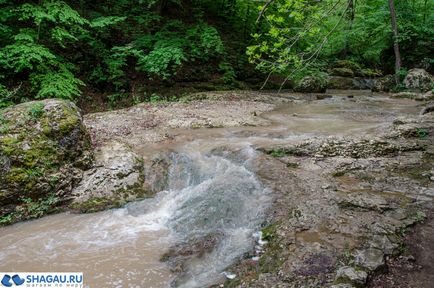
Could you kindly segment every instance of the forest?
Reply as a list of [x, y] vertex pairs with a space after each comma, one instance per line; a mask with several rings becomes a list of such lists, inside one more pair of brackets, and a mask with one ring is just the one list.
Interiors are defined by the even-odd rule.
[[[396, 1], [374, 0], [324, 0], [318, 1], [296, 0], [256, 1], [244, 0], [166, 0], [64, 1], [52, 0], [22, 1], [0, 0], [0, 106], [3, 107], [33, 99], [58, 98], [73, 100], [91, 111], [131, 105], [145, 101], [175, 100], [184, 93], [195, 91], [240, 89], [275, 89], [291, 87], [306, 74], [322, 78], [341, 61], [337, 68], [355, 67], [359, 76], [372, 77], [396, 73], [402, 80], [410, 68], [419, 67], [433, 73], [434, 37], [434, 0], [406, 0]], [[394, 43], [399, 45], [401, 66], [395, 69]], [[396, 21], [396, 35], [391, 24], [390, 5], [393, 1]]]

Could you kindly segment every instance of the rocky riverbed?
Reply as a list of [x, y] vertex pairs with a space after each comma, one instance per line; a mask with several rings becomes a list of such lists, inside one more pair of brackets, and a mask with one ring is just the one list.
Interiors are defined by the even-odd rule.
[[[325, 94], [234, 92], [213, 92], [196, 94], [179, 103], [140, 104], [127, 109], [85, 115], [83, 122], [92, 140], [93, 153], [88, 152], [90, 147], [74, 147], [89, 159], [85, 166], [79, 166], [66, 158], [61, 158], [63, 167], [76, 171], [74, 184], [67, 190], [55, 195], [57, 186], [46, 188], [57, 197], [56, 207], [75, 212], [91, 212], [124, 206], [128, 202], [142, 200], [114, 214], [96, 214], [82, 223], [104, 223], [102, 219], [110, 219], [109, 233], [127, 235], [132, 244], [136, 234], [145, 233], [151, 242], [168, 232], [151, 228], [157, 214], [169, 222], [158, 222], [175, 234], [161, 242], [161, 255], [170, 271], [160, 270], [158, 275], [171, 275], [174, 284], [181, 287], [201, 287], [212, 284], [224, 287], [430, 287], [424, 278], [432, 274], [429, 258], [423, 257], [434, 250], [427, 239], [419, 243], [414, 237], [430, 238], [434, 190], [433, 156], [434, 118], [433, 113], [418, 114], [430, 103], [361, 91], [329, 91]], [[51, 115], [52, 102], [43, 103], [44, 107], [26, 106], [27, 120], [39, 127], [38, 116]], [[120, 230], [115, 223], [130, 212], [139, 227], [132, 232], [125, 227]], [[45, 133], [42, 126], [39, 137], [61, 152], [64, 146], [55, 146], [56, 134]], [[35, 142], [18, 137], [14, 143], [15, 151]], [[6, 243], [14, 237], [16, 230], [9, 228], [4, 233]], [[387, 271], [394, 275], [404, 273], [409, 277], [390, 280]], [[220, 226], [214, 215], [219, 215], [229, 226]], [[141, 264], [140, 259], [128, 261], [128, 267]], [[48, 219], [32, 223], [34, 231]], [[7, 112], [5, 123], [10, 123], [13, 112]], [[261, 204], [248, 197], [249, 193], [262, 200]], [[168, 206], [170, 196], [180, 202]], [[30, 208], [25, 200], [16, 207]], [[81, 131], [80, 117], [73, 124]], [[28, 165], [24, 162], [8, 161], [14, 165]], [[62, 217], [61, 222], [68, 226], [68, 217]], [[229, 176], [233, 187], [224, 185]], [[203, 211], [188, 216], [185, 211]], [[161, 277], [158, 288], [167, 285]], [[97, 285], [111, 283], [95, 279]], [[87, 227], [76, 226], [77, 234]], [[70, 135], [69, 130], [64, 130], [62, 138]], [[147, 281], [157, 281], [155, 277], [143, 278]], [[59, 242], [57, 248], [71, 244]], [[36, 163], [34, 167], [45, 167], [43, 163]], [[140, 249], [121, 245], [122, 249]], [[84, 131], [80, 139], [88, 139]], [[108, 272], [113, 267], [104, 264]], [[160, 257], [153, 252], [152, 259]], [[8, 209], [15, 209], [11, 202]], [[179, 225], [177, 216], [183, 219]], [[163, 206], [172, 210], [168, 213]]]

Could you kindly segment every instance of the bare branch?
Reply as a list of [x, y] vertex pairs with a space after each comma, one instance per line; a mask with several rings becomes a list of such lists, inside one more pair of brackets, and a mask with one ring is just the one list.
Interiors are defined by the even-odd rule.
[[262, 17], [265, 12], [265, 11], [268, 7], [268, 6], [272, 4], [275, 0], [268, 0], [263, 7], [260, 12], [258, 17], [256, 21], [257, 24]]

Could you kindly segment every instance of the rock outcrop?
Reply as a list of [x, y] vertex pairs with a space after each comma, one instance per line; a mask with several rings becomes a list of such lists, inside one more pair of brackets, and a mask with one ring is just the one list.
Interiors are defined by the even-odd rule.
[[70, 207], [80, 212], [94, 212], [106, 209], [119, 207], [128, 202], [145, 198], [151, 196], [165, 188], [167, 181], [167, 176], [169, 164], [168, 158], [158, 155], [153, 159], [145, 160], [134, 152], [130, 147], [123, 143], [116, 141], [106, 143], [95, 152], [95, 166], [91, 169], [85, 172], [82, 180], [72, 193], [74, 199]]
[[376, 79], [376, 80], [372, 88], [372, 91], [375, 92], [390, 92], [396, 85], [396, 81], [394, 76], [392, 75], [387, 75], [383, 77]]
[[8, 224], [24, 219], [39, 217], [54, 210], [53, 209], [69, 199], [72, 189], [80, 180], [84, 170], [91, 166], [93, 159], [90, 138], [85, 129], [79, 109], [70, 101], [50, 99], [42, 101], [34, 101], [21, 104], [8, 108], [0, 112], [0, 220], [1, 224]]
[[423, 92], [427, 91], [434, 88], [434, 76], [433, 76], [423, 69], [416, 68], [408, 71], [408, 73], [403, 82], [403, 83], [407, 89], [413, 90], [417, 90]]
[[298, 92], [309, 93], [318, 93], [325, 92], [327, 88], [327, 82], [326, 80], [319, 77], [313, 76], [306, 76], [298, 82], [296, 86], [294, 87], [294, 91]]

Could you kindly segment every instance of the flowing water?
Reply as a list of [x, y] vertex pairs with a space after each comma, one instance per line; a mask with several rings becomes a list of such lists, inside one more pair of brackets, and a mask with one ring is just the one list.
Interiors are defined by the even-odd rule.
[[[295, 139], [301, 139], [319, 135], [373, 133], [396, 113], [413, 113], [417, 110], [413, 102], [380, 98], [375, 101], [353, 102], [343, 97], [335, 97], [321, 101], [285, 104], [263, 116], [272, 123], [269, 127], [263, 127], [180, 130], [177, 139], [171, 147], [144, 145], [135, 147], [140, 152], [169, 148], [175, 151], [171, 156], [172, 164], [170, 169], [168, 189], [157, 194], [155, 198], [132, 203], [123, 208], [91, 214], [77, 215], [66, 213], [51, 216], [6, 227], [0, 229], [0, 266], [2, 271], [75, 271], [84, 272], [85, 282], [89, 287], [189, 287], [205, 287], [222, 279], [222, 272], [246, 252], [251, 250], [255, 242], [252, 235], [259, 229], [273, 194], [259, 182], [250, 168], [255, 165], [256, 158], [255, 145], [286, 143]], [[165, 262], [159, 260], [174, 245], [214, 234], [218, 240], [213, 248], [197, 258], [189, 259], [185, 264], [185, 273], [176, 278]]]

